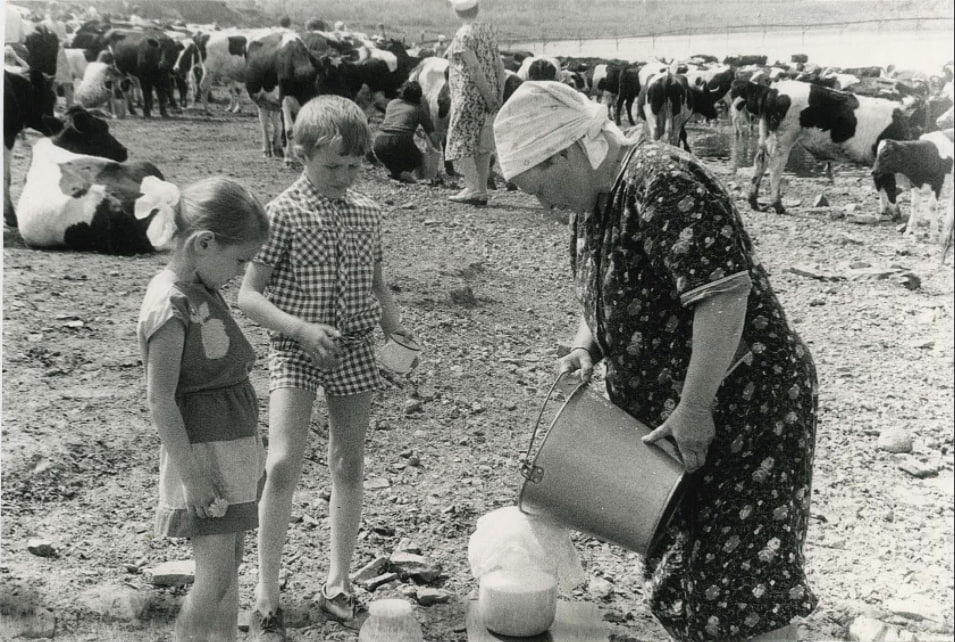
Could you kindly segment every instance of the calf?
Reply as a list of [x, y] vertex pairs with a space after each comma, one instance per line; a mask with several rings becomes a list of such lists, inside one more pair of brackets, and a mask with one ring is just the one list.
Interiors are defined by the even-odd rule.
[[[873, 179], [883, 201], [883, 211], [889, 211], [895, 219], [899, 217], [899, 209], [895, 199], [895, 174], [901, 174], [909, 180], [912, 186], [910, 215], [906, 227], [906, 235], [915, 236], [917, 228], [921, 223], [927, 222], [929, 229], [929, 241], [933, 240], [938, 227], [935, 214], [936, 205], [947, 175], [953, 172], [953, 144], [951, 139], [953, 130], [944, 132], [934, 132], [922, 135], [919, 140], [911, 141], [884, 140], [879, 143], [876, 159], [872, 169]], [[921, 205], [921, 193], [929, 187], [929, 201], [926, 208]]]
[[10, 197], [10, 165], [12, 158], [12, 151], [18, 134], [26, 128], [31, 128], [45, 135], [53, 134], [58, 124], [53, 115], [56, 99], [56, 95], [53, 89], [51, 78], [39, 70], [31, 69], [22, 74], [4, 70], [3, 124], [4, 130], [4, 222], [11, 227], [17, 227], [17, 216]]
[[109, 132], [107, 122], [77, 106], [67, 112], [62, 129], [51, 138], [42, 138], [33, 146], [33, 157], [18, 204], [20, 234], [27, 245], [38, 248], [59, 248], [124, 255], [152, 252], [153, 248], [146, 235], [149, 219], [137, 220], [134, 215], [134, 203], [140, 195], [139, 185], [145, 176], [163, 176], [153, 164], [142, 162], [126, 162], [127, 150]]
[[900, 103], [888, 100], [856, 95], [798, 81], [781, 81], [768, 88], [751, 83], [747, 88], [746, 109], [759, 116], [759, 149], [756, 155], [748, 198], [752, 208], [758, 210], [758, 191], [765, 170], [769, 167], [772, 207], [778, 213], [785, 213], [780, 194], [782, 174], [794, 145], [799, 144], [821, 161], [842, 160], [870, 166], [875, 162], [877, 144], [884, 139], [911, 140], [914, 136], [910, 119], [913, 102]]
[[[88, 63], [82, 80], [75, 93], [76, 102], [81, 106], [90, 109], [97, 108], [105, 106], [112, 113], [114, 105], [112, 99], [124, 99], [130, 81], [110, 62], [93, 61]], [[115, 116], [120, 117], [125, 114], [112, 114]]]

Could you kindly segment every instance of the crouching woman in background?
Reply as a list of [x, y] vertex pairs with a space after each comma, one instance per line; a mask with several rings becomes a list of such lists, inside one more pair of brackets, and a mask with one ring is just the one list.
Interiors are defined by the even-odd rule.
[[441, 142], [437, 140], [432, 120], [422, 101], [422, 89], [418, 81], [406, 81], [399, 90], [398, 97], [388, 103], [384, 118], [374, 141], [374, 154], [387, 168], [392, 179], [412, 183], [425, 177], [424, 168], [424, 156], [416, 144], [414, 139], [419, 126], [426, 133], [430, 153], [437, 153]]

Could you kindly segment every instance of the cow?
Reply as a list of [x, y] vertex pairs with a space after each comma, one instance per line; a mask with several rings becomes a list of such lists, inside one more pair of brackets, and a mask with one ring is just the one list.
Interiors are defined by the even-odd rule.
[[651, 136], [655, 140], [665, 139], [669, 144], [676, 146], [682, 144], [685, 150], [690, 151], [684, 126], [694, 114], [699, 114], [710, 121], [717, 117], [715, 106], [717, 93], [700, 86], [691, 86], [685, 75], [667, 71], [650, 77], [638, 100], [640, 113], [647, 122]]
[[[295, 115], [302, 105], [317, 94], [316, 85], [317, 71], [307, 46], [299, 35], [290, 31], [276, 31], [249, 42], [245, 72], [246, 88], [251, 99], [256, 104], [262, 129], [263, 153], [267, 156], [278, 155], [282, 147], [282, 135], [290, 140]], [[289, 166], [293, 163], [291, 145], [285, 145], [285, 164]], [[281, 123], [281, 129], [275, 129], [277, 117]]]
[[[160, 31], [126, 31], [119, 35], [107, 33], [106, 40], [113, 42], [112, 49], [117, 68], [123, 73], [134, 77], [138, 82], [142, 90], [143, 102], [143, 115], [147, 118], [151, 117], [154, 89], [156, 94], [161, 117], [168, 119], [167, 104], [173, 104], [173, 83], [172, 70], [178, 56], [177, 43]], [[136, 114], [132, 101], [128, 99], [127, 106], [131, 114]]]
[[516, 73], [522, 80], [533, 80], [560, 81], [560, 76], [561, 64], [557, 59], [552, 57], [534, 56], [528, 56], [522, 60], [519, 68]]
[[448, 82], [449, 61], [442, 57], [427, 57], [418, 64], [409, 76], [409, 80], [416, 80], [422, 88], [423, 101], [428, 110], [435, 129], [435, 134], [443, 143], [446, 139], [450, 114], [450, 96]]
[[621, 113], [625, 108], [628, 119], [631, 126], [635, 125], [632, 113], [632, 108], [633, 104], [639, 95], [641, 86], [640, 75], [640, 66], [636, 64], [627, 64], [620, 69], [617, 88], [616, 97], [615, 124], [621, 125]]
[[239, 113], [241, 109], [239, 99], [245, 79], [246, 49], [249, 38], [247, 34], [228, 32], [216, 32], [211, 34], [205, 44], [205, 57], [203, 61], [203, 72], [199, 84], [199, 98], [203, 112], [208, 112], [208, 102], [212, 84], [219, 83], [226, 85], [230, 98], [229, 105], [225, 108], [232, 113]]
[[[918, 140], [908, 141], [883, 140], [879, 142], [875, 162], [872, 167], [872, 175], [876, 185], [884, 187], [879, 194], [884, 199], [888, 197], [888, 203], [883, 202], [883, 209], [892, 213], [894, 218], [899, 218], [899, 209], [895, 199], [895, 174], [902, 174], [911, 182], [911, 209], [905, 231], [907, 235], [915, 237], [920, 223], [927, 222], [929, 227], [929, 241], [933, 240], [938, 225], [935, 219], [935, 210], [946, 176], [952, 173], [954, 159], [952, 138], [954, 129], [943, 132], [934, 132], [922, 135]], [[922, 192], [929, 190], [927, 207], [922, 206]]]
[[153, 248], [146, 235], [149, 219], [137, 220], [134, 215], [134, 203], [140, 195], [140, 183], [147, 175], [162, 178], [161, 172], [152, 164], [145, 162], [126, 162], [127, 150], [109, 132], [107, 122], [78, 106], [67, 111], [62, 129], [53, 136], [39, 139], [33, 148], [32, 161], [18, 203], [19, 231], [27, 246], [38, 248], [55, 248], [123, 255], [153, 252]]
[[197, 98], [198, 88], [197, 75], [204, 75], [205, 46], [209, 38], [209, 34], [198, 33], [194, 38], [185, 38], [179, 41], [182, 47], [172, 68], [172, 75], [176, 88], [179, 93], [179, 106], [185, 109], [190, 101], [195, 102]]
[[782, 174], [793, 146], [798, 143], [817, 158], [824, 160], [844, 160], [869, 166], [874, 162], [878, 143], [883, 139], [910, 140], [915, 136], [909, 119], [915, 101], [902, 103], [852, 94], [798, 81], [781, 81], [768, 88], [751, 83], [747, 88], [746, 109], [759, 116], [759, 149], [756, 154], [748, 199], [753, 210], [759, 210], [757, 196], [762, 177], [768, 165], [770, 173], [771, 205], [777, 213], [784, 214], [780, 191]]
[[4, 129], [4, 222], [11, 227], [17, 227], [17, 219], [10, 195], [10, 165], [12, 158], [12, 151], [18, 134], [26, 128], [31, 128], [45, 135], [53, 134], [58, 124], [54, 116], [56, 97], [50, 77], [37, 69], [26, 69], [22, 75], [4, 69], [3, 123]]

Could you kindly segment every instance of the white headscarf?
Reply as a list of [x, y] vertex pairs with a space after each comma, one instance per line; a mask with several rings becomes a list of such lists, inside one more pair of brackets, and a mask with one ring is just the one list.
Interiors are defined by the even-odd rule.
[[621, 144], [627, 144], [627, 139], [618, 127], [608, 119], [605, 105], [589, 101], [584, 95], [564, 84], [552, 81], [524, 81], [502, 107], [494, 120], [494, 131], [498, 161], [506, 180], [535, 166], [581, 139], [591, 165], [595, 170], [605, 160], [610, 145], [604, 135], [608, 134]]

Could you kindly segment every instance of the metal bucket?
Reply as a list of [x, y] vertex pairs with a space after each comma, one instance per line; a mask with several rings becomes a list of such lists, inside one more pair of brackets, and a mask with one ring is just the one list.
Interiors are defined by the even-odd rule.
[[535, 455], [533, 447], [548, 400], [564, 375], [560, 375], [542, 405], [521, 471], [525, 479], [518, 501], [521, 511], [529, 515], [546, 516], [572, 528], [644, 555], [652, 552], [684, 493], [684, 469], [675, 446], [664, 439], [648, 446], [640, 440], [651, 430], [587, 385], [578, 385], [560, 409]]

